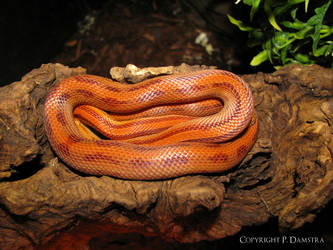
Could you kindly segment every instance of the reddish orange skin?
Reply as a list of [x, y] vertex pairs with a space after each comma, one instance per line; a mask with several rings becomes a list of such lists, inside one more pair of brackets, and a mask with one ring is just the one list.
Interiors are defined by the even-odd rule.
[[[46, 133], [53, 148], [60, 158], [70, 166], [85, 173], [97, 175], [109, 175], [124, 179], [147, 180], [163, 179], [197, 173], [209, 173], [226, 171], [236, 165], [244, 158], [255, 142], [258, 134], [258, 121], [253, 105], [252, 94], [247, 84], [239, 77], [229, 72], [220, 70], [205, 70], [187, 74], [158, 77], [133, 85], [121, 84], [102, 77], [89, 75], [75, 76], [64, 80], [54, 87], [50, 92], [45, 103], [44, 114], [44, 124]], [[76, 115], [81, 115], [82, 120], [92, 118], [91, 125], [97, 122], [96, 129], [105, 130], [112, 140], [102, 140], [85, 137], [75, 125], [73, 111], [75, 107], [79, 107]], [[180, 104], [185, 106], [190, 103], [209, 106], [206, 116], [196, 115], [196, 106], [190, 106], [193, 114], [179, 113], [168, 110], [166, 114], [153, 115], [160, 112], [158, 106], [166, 107]], [[119, 117], [117, 125], [111, 125], [115, 130], [105, 127], [107, 117], [97, 110], [89, 114], [89, 109], [80, 111], [80, 105], [87, 105], [111, 112], [111, 117]], [[217, 105], [215, 100], [221, 100], [224, 105]], [[136, 120], [126, 121], [130, 117]]]

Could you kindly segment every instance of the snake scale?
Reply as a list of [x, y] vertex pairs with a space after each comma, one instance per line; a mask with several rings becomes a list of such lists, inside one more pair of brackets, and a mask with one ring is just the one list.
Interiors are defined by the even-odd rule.
[[[246, 155], [256, 141], [258, 130], [258, 120], [255, 112], [251, 90], [241, 78], [231, 72], [220, 70], [203, 70], [185, 74], [179, 74], [156, 77], [136, 84], [122, 84], [103, 77], [91, 75], [79, 75], [68, 78], [53, 86], [46, 99], [44, 109], [44, 125], [47, 137], [56, 154], [67, 164], [73, 168], [85, 173], [95, 175], [108, 175], [124, 179], [145, 180], [165, 179], [190, 174], [223, 172], [238, 164]], [[100, 137], [94, 136], [82, 127], [88, 127], [100, 133]]]

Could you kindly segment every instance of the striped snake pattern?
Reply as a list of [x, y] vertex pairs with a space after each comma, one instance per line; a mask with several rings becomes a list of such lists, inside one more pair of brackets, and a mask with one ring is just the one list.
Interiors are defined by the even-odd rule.
[[241, 78], [230, 72], [221, 70], [203, 70], [186, 74], [180, 74], [157, 77], [135, 84], [121, 84], [106, 78], [92, 75], [80, 75], [67, 78], [53, 87], [47, 97], [44, 108], [44, 128], [49, 141], [56, 154], [67, 164], [73, 168], [85, 173], [95, 175], [108, 175], [124, 179], [145, 180], [165, 179], [190, 174], [223, 172], [238, 164], [246, 155], [256, 141], [258, 130], [258, 121], [254, 108], [251, 90]]

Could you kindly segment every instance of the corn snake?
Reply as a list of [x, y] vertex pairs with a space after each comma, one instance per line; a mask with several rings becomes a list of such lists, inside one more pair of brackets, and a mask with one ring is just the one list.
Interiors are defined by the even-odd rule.
[[[146, 180], [165, 179], [195, 173], [212, 173], [226, 171], [239, 163], [246, 155], [256, 141], [258, 130], [258, 121], [254, 108], [251, 90], [241, 78], [230, 72], [221, 70], [204, 70], [191, 73], [157, 77], [132, 85], [118, 83], [106, 78], [90, 75], [79, 75], [65, 79], [52, 88], [46, 99], [44, 107], [44, 128], [50, 144], [59, 157], [68, 165], [84, 173], [96, 175], [108, 175], [124, 179]], [[98, 139], [84, 130], [82, 123], [90, 126], [110, 139]]]

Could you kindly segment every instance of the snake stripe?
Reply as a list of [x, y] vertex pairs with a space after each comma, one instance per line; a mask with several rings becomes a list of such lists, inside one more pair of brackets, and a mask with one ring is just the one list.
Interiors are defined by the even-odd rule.
[[[82, 172], [95, 175], [108, 175], [124, 179], [147, 180], [163, 179], [196, 173], [210, 173], [226, 171], [239, 163], [249, 151], [256, 140], [258, 132], [258, 121], [254, 108], [251, 91], [247, 84], [239, 77], [230, 72], [219, 70], [204, 70], [191, 73], [157, 77], [133, 85], [121, 84], [102, 77], [90, 75], [81, 75], [65, 79], [52, 88], [45, 102], [44, 111], [44, 125], [46, 134], [53, 149], [66, 164]], [[92, 138], [83, 130], [76, 125], [78, 120], [98, 131], [109, 139]]]
[[119, 140], [124, 140], [141, 136], [146, 135], [159, 133], [173, 125], [180, 122], [194, 118], [189, 117], [176, 115], [177, 116], [170, 116], [172, 115], [149, 118], [136, 119], [131, 121], [125, 122], [116, 122], [107, 117], [107, 114], [96, 111], [93, 107], [87, 106], [80, 106], [79, 110], [76, 109], [74, 112], [74, 116], [82, 122], [87, 125], [93, 128], [102, 134], [110, 139]]

